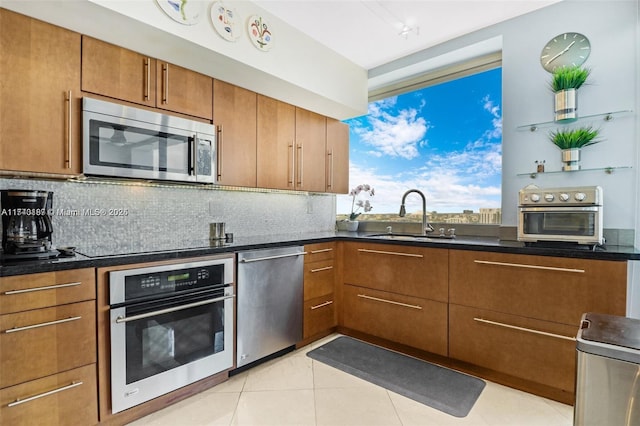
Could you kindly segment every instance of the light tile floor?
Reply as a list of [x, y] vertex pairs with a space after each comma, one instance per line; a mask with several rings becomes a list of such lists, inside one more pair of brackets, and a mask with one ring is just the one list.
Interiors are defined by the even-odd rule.
[[489, 382], [486, 386], [470, 413], [464, 418], [456, 418], [306, 357], [307, 352], [336, 337], [334, 335], [310, 345], [236, 375], [220, 385], [131, 423], [131, 426], [154, 425], [158, 426], [227, 425], [254, 426], [268, 425], [357, 426], [397, 426], [424, 425], [442, 426], [457, 425], [496, 426], [572, 426], [573, 407]]

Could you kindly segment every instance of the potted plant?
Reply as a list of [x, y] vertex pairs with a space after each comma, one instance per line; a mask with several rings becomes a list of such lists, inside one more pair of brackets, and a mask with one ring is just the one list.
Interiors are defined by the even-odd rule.
[[551, 87], [555, 95], [555, 121], [566, 122], [575, 121], [577, 118], [577, 90], [586, 82], [591, 70], [580, 66], [565, 66], [555, 69], [552, 75]]
[[362, 194], [366, 194], [370, 197], [375, 196], [375, 190], [369, 184], [361, 184], [352, 189], [349, 194], [352, 198], [352, 209], [346, 224], [346, 231], [357, 231], [359, 223], [357, 219], [362, 212], [368, 212], [372, 210], [372, 207], [369, 199], [362, 199]]
[[597, 138], [599, 131], [589, 127], [584, 127], [568, 130], [560, 130], [550, 133], [550, 140], [561, 150], [562, 160], [565, 164], [562, 171], [580, 170], [579, 162], [580, 158], [580, 148], [592, 145], [601, 142]]

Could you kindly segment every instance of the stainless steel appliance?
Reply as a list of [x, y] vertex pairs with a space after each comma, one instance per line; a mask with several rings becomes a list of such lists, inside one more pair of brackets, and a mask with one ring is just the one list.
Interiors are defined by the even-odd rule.
[[302, 339], [303, 313], [303, 276], [304, 254], [303, 247], [297, 246], [249, 251], [238, 253], [237, 303], [238, 307], [237, 324], [237, 368], [246, 365], [294, 345]]
[[85, 175], [177, 181], [181, 182], [214, 183], [216, 179], [216, 134], [214, 125], [85, 97], [83, 101], [83, 171]]
[[109, 273], [110, 310], [111, 384], [112, 411], [116, 413], [212, 375], [232, 368], [234, 361], [234, 260], [232, 255], [201, 261], [115, 271]]
[[598, 245], [604, 244], [603, 229], [603, 192], [601, 187], [597, 186], [549, 188], [528, 187], [519, 191], [518, 240], [528, 242], [537, 242], [546, 241]]
[[45, 191], [16, 189], [18, 190], [0, 190], [0, 211], [2, 219], [2, 239], [3, 259], [23, 259], [56, 257], [59, 252], [51, 250], [53, 228], [51, 218], [53, 193]]
[[640, 320], [616, 316], [592, 313], [585, 313], [577, 337], [577, 359], [576, 402], [574, 406], [574, 426], [640, 426]]

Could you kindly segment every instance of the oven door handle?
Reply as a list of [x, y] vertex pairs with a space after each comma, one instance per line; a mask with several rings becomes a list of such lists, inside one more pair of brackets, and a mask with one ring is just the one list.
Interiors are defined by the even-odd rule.
[[115, 320], [116, 323], [124, 323], [150, 317], [192, 308], [221, 301], [228, 299], [234, 298], [236, 295], [231, 295], [187, 304], [170, 308], [168, 308], [142, 314], [134, 315], [127, 317], [122, 316], [118, 316]]

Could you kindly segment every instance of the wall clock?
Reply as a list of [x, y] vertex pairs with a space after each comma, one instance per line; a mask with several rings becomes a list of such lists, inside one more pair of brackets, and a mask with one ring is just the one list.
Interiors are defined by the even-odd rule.
[[574, 65], [579, 66], [583, 64], [587, 59], [590, 53], [591, 48], [589, 39], [585, 36], [579, 33], [571, 32], [560, 34], [550, 40], [543, 48], [540, 57], [541, 64], [546, 71], [551, 72], [558, 67]]

